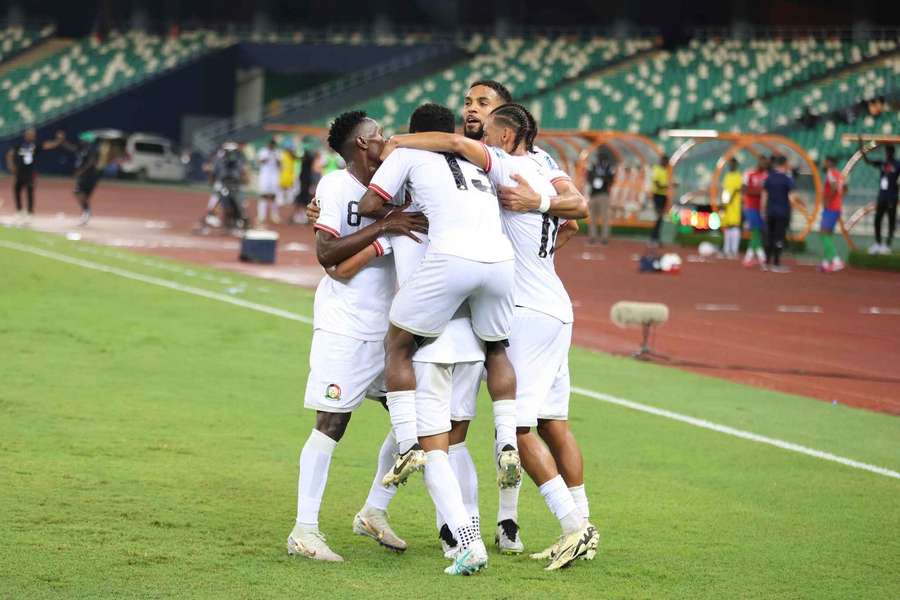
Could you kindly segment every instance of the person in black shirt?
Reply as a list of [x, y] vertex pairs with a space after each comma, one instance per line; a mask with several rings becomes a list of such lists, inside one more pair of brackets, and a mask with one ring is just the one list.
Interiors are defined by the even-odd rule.
[[590, 201], [589, 236], [589, 243], [596, 243], [597, 235], [597, 221], [598, 215], [602, 220], [601, 242], [607, 245], [610, 231], [610, 194], [614, 177], [614, 170], [608, 158], [604, 155], [598, 155], [589, 175], [589, 181], [591, 189]]
[[299, 176], [299, 192], [294, 200], [294, 213], [292, 218], [292, 222], [302, 224], [307, 222], [306, 208], [312, 200], [312, 191], [314, 187], [314, 166], [319, 154], [313, 149], [308, 148], [304, 152], [301, 158], [301, 166]]
[[779, 273], [785, 273], [789, 270], [781, 265], [781, 255], [785, 246], [786, 235], [790, 225], [791, 213], [791, 202], [796, 199], [795, 183], [793, 178], [790, 174], [786, 158], [782, 156], [774, 156], [773, 161], [773, 168], [769, 173], [764, 183], [761, 201], [766, 214], [767, 234], [766, 265], [760, 265], [765, 270], [768, 264], [772, 264], [771, 271]]
[[[6, 158], [7, 168], [13, 176], [14, 181], [13, 186], [16, 209], [20, 220], [26, 222], [34, 213], [34, 188], [36, 171], [35, 164], [38, 156], [45, 150], [51, 150], [61, 145], [65, 139], [63, 131], [58, 131], [54, 140], [37, 143], [36, 138], [36, 130], [30, 127], [24, 132], [22, 140], [16, 143], [7, 153]], [[27, 212], [24, 212], [21, 198], [23, 189], [26, 193], [27, 201]]]
[[[863, 160], [868, 164], [880, 170], [879, 185], [879, 192], [876, 204], [875, 225], [875, 242], [868, 250], [868, 254], [890, 254], [896, 223], [896, 215], [898, 203], [898, 178], [900, 178], [900, 162], [895, 157], [895, 147], [890, 144], [884, 146], [885, 154], [885, 160], [870, 160], [867, 156], [860, 139], [860, 148]], [[888, 232], [885, 244], [883, 241], [882, 234], [882, 226], [885, 215], [888, 220]]]
[[76, 179], [74, 194], [82, 211], [79, 223], [82, 226], [86, 225], [92, 216], [90, 201], [91, 196], [100, 178], [101, 173], [100, 156], [100, 151], [96, 135], [91, 131], [80, 133], [78, 145], [66, 142], [64, 147], [75, 154], [75, 168], [74, 172]]

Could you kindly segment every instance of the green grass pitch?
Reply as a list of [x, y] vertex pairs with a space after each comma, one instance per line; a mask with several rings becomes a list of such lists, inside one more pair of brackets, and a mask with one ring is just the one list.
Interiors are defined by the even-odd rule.
[[[572, 399], [573, 428], [583, 447], [592, 517], [603, 535], [597, 560], [550, 574], [528, 558], [491, 555], [488, 570], [472, 578], [443, 576], [432, 507], [419, 475], [398, 494], [391, 510], [393, 525], [411, 546], [403, 556], [390, 553], [350, 531], [351, 519], [365, 499], [388, 420], [380, 407], [370, 401], [355, 415], [334, 456], [320, 526], [347, 563], [323, 564], [288, 558], [283, 545], [295, 517], [297, 459], [314, 417], [301, 407], [312, 328], [307, 324], [0, 247], [0, 598], [589, 598], [900, 598], [900, 481], [576, 395]], [[900, 468], [900, 420], [574, 348], [572, 364], [573, 384], [896, 470]], [[311, 291], [18, 230], [0, 229], [0, 238], [197, 287], [305, 315], [312, 315]], [[497, 496], [492, 474], [490, 409], [484, 396], [468, 442], [479, 470], [483, 533], [492, 542]], [[520, 512], [524, 543], [534, 552], [552, 541], [558, 528], [533, 485], [525, 483]]]

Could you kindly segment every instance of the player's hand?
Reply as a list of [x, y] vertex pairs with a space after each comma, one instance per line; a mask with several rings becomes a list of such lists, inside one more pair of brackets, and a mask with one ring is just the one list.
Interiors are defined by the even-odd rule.
[[55, 139], [60, 142], [65, 140], [66, 136], [64, 131], [62, 130], [57, 130], [56, 134], [55, 135]]
[[418, 242], [422, 241], [414, 235], [415, 232], [428, 233], [428, 221], [424, 214], [420, 212], [404, 212], [400, 210], [393, 210], [381, 221], [382, 233], [400, 235], [405, 235]]
[[379, 158], [380, 162], [384, 162], [387, 158], [398, 146], [393, 137], [390, 137], [384, 144], [381, 152]]
[[505, 209], [516, 212], [527, 212], [540, 209], [541, 196], [536, 192], [533, 189], [521, 175], [515, 173], [510, 177], [519, 184], [514, 187], [504, 186], [499, 187], [499, 196], [501, 204]]
[[313, 200], [307, 205], [306, 210], [306, 216], [309, 224], [314, 225], [317, 221], [319, 217], [320, 213], [320, 208], [315, 200]]

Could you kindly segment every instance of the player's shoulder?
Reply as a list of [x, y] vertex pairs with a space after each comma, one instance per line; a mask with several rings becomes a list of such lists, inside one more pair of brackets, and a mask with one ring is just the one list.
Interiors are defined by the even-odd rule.
[[396, 159], [414, 161], [426, 161], [438, 159], [442, 159], [442, 153], [412, 148], [396, 148], [388, 158], [396, 156]]
[[555, 159], [547, 152], [540, 147], [535, 145], [529, 152], [530, 156], [543, 163], [551, 170], [555, 170], [559, 168]]
[[322, 176], [318, 183], [316, 190], [317, 197], [330, 195], [341, 191], [353, 183], [354, 177], [345, 169], [338, 169]]

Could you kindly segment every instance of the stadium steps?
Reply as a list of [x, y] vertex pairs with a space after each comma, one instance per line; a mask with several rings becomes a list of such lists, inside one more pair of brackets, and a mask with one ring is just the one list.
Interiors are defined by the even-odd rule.
[[[900, 47], [898, 49], [871, 57], [867, 57], [859, 63], [838, 67], [819, 76], [791, 84], [778, 90], [761, 95], [751, 100], [717, 108], [700, 115], [682, 124], [682, 128], [694, 128], [715, 118], [718, 113], [733, 113], [741, 109], [751, 108], [757, 102], [769, 103], [778, 98], [801, 89], [812, 89], [826, 86], [840, 79], [846, 79], [854, 75], [871, 70], [875, 67], [885, 64], [900, 57]], [[779, 133], [786, 128], [782, 127], [775, 132]]]
[[75, 39], [54, 37], [37, 43], [28, 49], [18, 54], [10, 59], [0, 63], [0, 79], [8, 73], [16, 69], [27, 68], [55, 54], [64, 52], [75, 43]]
[[[625, 71], [642, 62], [652, 60], [663, 52], [659, 47], [653, 47], [619, 59], [610, 63], [582, 73], [576, 77], [564, 79], [558, 83], [559, 87], [575, 84], [592, 77], [609, 77], [621, 72]], [[526, 95], [516, 101], [529, 108], [533, 112], [536, 119], [540, 122], [540, 114], [542, 106], [539, 100], [547, 95], [548, 91], [541, 91]]]
[[[158, 57], [158, 63], [154, 69], [146, 69], [136, 73], [132, 65], [128, 65], [132, 72], [129, 80], [108, 85], [100, 83], [100, 74], [93, 74], [88, 84], [97, 84], [98, 88], [89, 94], [63, 104], [61, 108], [41, 113], [30, 121], [20, 120], [0, 121], [0, 142], [14, 138], [26, 126], [41, 127], [59, 120], [159, 78], [189, 66], [217, 52], [223, 51], [235, 42], [229, 38], [216, 36], [211, 44], [208, 40], [197, 40], [206, 32], [196, 31], [184, 35], [178, 41], [186, 46], [194, 42], [202, 41], [204, 45], [201, 49], [178, 55], [179, 49], [175, 53]], [[40, 68], [57, 69], [56, 58], [60, 57], [65, 60], [70, 60], [72, 64], [84, 64], [103, 54], [112, 55], [117, 44], [121, 46], [121, 34], [100, 45], [81, 52], [79, 57], [69, 56], [77, 43], [80, 48], [87, 48], [85, 40], [71, 41], [67, 47], [57, 47], [56, 51], [33, 63], [33, 70]], [[12, 74], [25, 70], [21, 67]], [[195, 38], [187, 39], [188, 34]], [[59, 80], [66, 79], [60, 75]]]
[[269, 105], [260, 119], [239, 116], [218, 121], [198, 131], [194, 137], [193, 146], [203, 152], [208, 152], [226, 140], [247, 141], [260, 140], [270, 136], [266, 129], [267, 125], [283, 123], [307, 123], [316, 122], [348, 106], [357, 106], [367, 99], [390, 91], [398, 87], [426, 77], [467, 59], [465, 53], [457, 46], [448, 46], [439, 48], [430, 47], [358, 72], [352, 73], [335, 81], [328, 82], [296, 95], [281, 99]]

